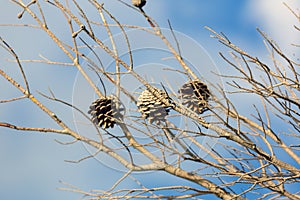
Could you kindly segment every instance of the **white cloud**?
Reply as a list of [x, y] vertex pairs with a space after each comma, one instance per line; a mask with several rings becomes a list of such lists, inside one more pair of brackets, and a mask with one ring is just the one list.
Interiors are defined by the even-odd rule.
[[248, 6], [247, 4], [245, 14], [247, 19], [254, 23], [276, 41], [281, 47], [285, 49], [289, 49], [291, 43], [292, 44], [299, 43], [300, 36], [299, 31], [295, 30], [294, 25], [299, 25], [299, 21], [297, 19], [292, 13], [284, 4], [285, 3], [291, 8], [298, 14], [300, 6], [300, 2], [295, 0], [284, 0], [286, 1], [278, 0], [253, 0], [248, 2]]

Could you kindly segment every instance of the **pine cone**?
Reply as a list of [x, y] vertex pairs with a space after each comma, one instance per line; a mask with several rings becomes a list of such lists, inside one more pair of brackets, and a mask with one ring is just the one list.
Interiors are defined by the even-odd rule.
[[132, 4], [137, 7], [140, 8], [142, 8], [144, 5], [145, 7], [146, 1], [147, 0], [132, 0]]
[[179, 97], [182, 101], [182, 104], [186, 106], [190, 109], [199, 114], [203, 113], [207, 110], [208, 102], [208, 98], [210, 97], [210, 93], [206, 84], [203, 83], [198, 80], [193, 80], [195, 81], [190, 81], [186, 83], [179, 89], [178, 94], [179, 92]]
[[[138, 104], [137, 102], [138, 109], [142, 114], [142, 116], [146, 119], [148, 119], [150, 123], [156, 122], [157, 126], [161, 124], [161, 122], [165, 121], [165, 117], [167, 116], [170, 109], [169, 107], [164, 105], [161, 101], [148, 90], [144, 90], [141, 94], [138, 99]], [[170, 99], [166, 93], [161, 90], [158, 90], [159, 94], [165, 99]]]
[[91, 119], [93, 123], [99, 127], [104, 129], [109, 128], [113, 128], [116, 123], [116, 121], [120, 119], [122, 115], [121, 114], [122, 108], [117, 109], [117, 104], [118, 102], [120, 106], [120, 104], [117, 99], [113, 96], [109, 96], [105, 97], [102, 97], [94, 101], [89, 108], [88, 114], [91, 114], [92, 118]]

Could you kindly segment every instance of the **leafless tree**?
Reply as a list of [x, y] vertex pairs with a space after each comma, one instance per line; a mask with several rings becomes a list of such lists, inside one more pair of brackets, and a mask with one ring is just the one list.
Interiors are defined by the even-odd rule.
[[[103, 153], [119, 163], [126, 169], [123, 176], [108, 191], [98, 190], [85, 191], [70, 186], [64, 189], [80, 193], [87, 199], [140, 199], [144, 198], [157, 199], [174, 199], [203, 198], [207, 195], [214, 195], [220, 199], [268, 198], [273, 199], [277, 198], [300, 199], [299, 190], [295, 192], [295, 187], [299, 189], [300, 168], [299, 147], [300, 122], [299, 113], [300, 103], [299, 64], [284, 53], [277, 44], [261, 30], [257, 30], [262, 37], [272, 62], [265, 62], [256, 55], [251, 55], [237, 46], [223, 34], [206, 27], [219, 42], [230, 50], [227, 55], [220, 53], [226, 64], [232, 68], [232, 74], [218, 74], [227, 84], [228, 92], [221, 84], [201, 78], [182, 56], [180, 41], [177, 41], [175, 33], [170, 24], [171, 38], [167, 37], [157, 23], [144, 10], [120, 1], [127, 10], [141, 14], [141, 18], [150, 28], [126, 24], [116, 17], [101, 3], [96, 0], [89, 0], [88, 4], [94, 8], [88, 12], [98, 13], [99, 21], [88, 18], [87, 12], [77, 0], [57, 1], [43, 1], [33, 0], [27, 4], [20, 0], [11, 0], [23, 11], [16, 16], [21, 19], [24, 14], [30, 15], [35, 24], [27, 24], [17, 25], [40, 29], [47, 34], [68, 58], [69, 62], [54, 61], [44, 58], [37, 60], [20, 60], [14, 48], [5, 38], [1, 38], [1, 47], [11, 54], [13, 61], [7, 64], [16, 67], [22, 76], [22, 80], [18, 80], [0, 68], [0, 75], [22, 94], [12, 99], [0, 100], [0, 104], [8, 104], [12, 102], [31, 101], [61, 128], [24, 127], [8, 122], [0, 121], [0, 127], [23, 131], [32, 131], [68, 135], [77, 142], [81, 142], [94, 149], [94, 153], [77, 161], [95, 157], [99, 153]], [[74, 102], [68, 102], [56, 96], [54, 91], [33, 93], [35, 87], [30, 85], [26, 75], [26, 70], [23, 66], [25, 62], [33, 63], [38, 62], [52, 65], [73, 67], [78, 71], [96, 95], [97, 99], [86, 99], [91, 103], [88, 112], [82, 109]], [[131, 43], [127, 30], [138, 30], [150, 36], [158, 37], [172, 54], [172, 59], [180, 65], [180, 69], [169, 73], [181, 73], [187, 82], [180, 87], [169, 90], [166, 83], [153, 83], [136, 71], [134, 62], [135, 54], [131, 50]], [[148, 188], [139, 182], [141, 188], [131, 189], [127, 188], [117, 189], [119, 184], [126, 179], [131, 178], [133, 173], [142, 171], [162, 171], [166, 173], [194, 183], [195, 187], [187, 186], [183, 183], [164, 187]], [[86, 128], [82, 131], [72, 129], [65, 119], [47, 107], [45, 100], [61, 104], [73, 109], [80, 117]], [[44, 8], [63, 13], [64, 18], [60, 23], [68, 24], [63, 31], [70, 40], [66, 41], [62, 37], [48, 22], [49, 17]], [[118, 43], [113, 34], [115, 30], [119, 31], [128, 51], [126, 59], [119, 54]], [[101, 65], [101, 56], [95, 49], [99, 48], [113, 59], [115, 67], [108, 69]], [[125, 86], [122, 78], [125, 74], [141, 84], [138, 94]], [[242, 98], [249, 98], [247, 110], [234, 100], [235, 97]], [[110, 42], [104, 42], [98, 34], [106, 32]], [[107, 89], [107, 84], [113, 85], [116, 89], [114, 93]], [[131, 107], [121, 102], [125, 98], [130, 99]], [[213, 140], [215, 144], [205, 144], [204, 140]], [[300, 16], [287, 6], [299, 21]], [[181, 126], [177, 120], [184, 120], [185, 125]], [[97, 78], [97, 83], [89, 74], [94, 74]], [[91, 52], [92, 58], [83, 52]], [[299, 27], [295, 25], [295, 31], [300, 31]], [[277, 125], [282, 124], [283, 129]]]

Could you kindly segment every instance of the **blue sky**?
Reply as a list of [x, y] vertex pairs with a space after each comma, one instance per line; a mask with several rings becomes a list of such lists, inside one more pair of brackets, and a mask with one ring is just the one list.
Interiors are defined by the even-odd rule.
[[[69, 141], [67, 137], [50, 134], [46, 134], [23, 132], [0, 128], [0, 199], [18, 200], [23, 199], [78, 199], [78, 194], [57, 190], [61, 186], [60, 180], [74, 185], [85, 190], [94, 189], [108, 189], [122, 174], [103, 165], [94, 158], [77, 164], [68, 163], [63, 160], [77, 160], [88, 154], [81, 144], [68, 146], [59, 144], [54, 140]], [[281, 0], [247, 0], [243, 1], [229, 0], [225, 1], [219, 0], [208, 1], [194, 0], [163, 0], [149, 0], [144, 10], [151, 16], [163, 27], [167, 27], [167, 19], [171, 21], [174, 30], [184, 33], [199, 43], [207, 51], [221, 72], [227, 71], [226, 65], [218, 56], [218, 52], [226, 50], [215, 40], [209, 37], [210, 33], [203, 26], [208, 26], [219, 32], [224, 32], [235, 43], [249, 51], [267, 59], [267, 53], [263, 48], [261, 38], [255, 29], [259, 27], [266, 32], [288, 52], [292, 52], [295, 50], [288, 44], [300, 42], [299, 34], [295, 35], [291, 27], [297, 22], [289, 11], [283, 5]], [[40, 54], [59, 60], [65, 59], [51, 41], [40, 38], [46, 34], [37, 33], [34, 29], [0, 26], [0, 36], [13, 46], [21, 59], [35, 59]], [[68, 101], [72, 100], [72, 90], [76, 73], [74, 69], [45, 66], [41, 68], [35, 64], [31, 66], [27, 65], [25, 69], [35, 90], [47, 91], [49, 84], [52, 90], [57, 91], [60, 97]], [[56, 125], [48, 122], [46, 115], [37, 111], [31, 103], [26, 102], [19, 104], [13, 103], [0, 105], [0, 121], [15, 123], [21, 125], [47, 127]], [[1, 0], [0, 13], [0, 24], [27, 22], [32, 22], [28, 14], [24, 14], [23, 22], [15, 18], [20, 11], [11, 1]], [[136, 14], [132, 16], [115, 0], [106, 0], [105, 5], [124, 23], [146, 26], [144, 19]], [[12, 91], [10, 86], [0, 77], [0, 99], [7, 99], [20, 94]], [[10, 56], [0, 49], [1, 54], [0, 67], [18, 79], [18, 74], [12, 66], [7, 65], [4, 59]], [[64, 116], [71, 121], [73, 116], [68, 116], [71, 111], [53, 103], [48, 106], [55, 111], [59, 111]], [[51, 77], [55, 76], [58, 72], [63, 76], [56, 79], [44, 79], [45, 75]], [[55, 13], [47, 12], [54, 22], [59, 19]], [[300, 7], [298, 2], [290, 0], [286, 2], [290, 5]], [[146, 184], [151, 185], [154, 181], [148, 178]], [[127, 182], [131, 187], [136, 187], [135, 182]], [[152, 174], [157, 178], [164, 175]], [[64, 27], [54, 27], [59, 31]], [[176, 177], [171, 179], [176, 181]]]

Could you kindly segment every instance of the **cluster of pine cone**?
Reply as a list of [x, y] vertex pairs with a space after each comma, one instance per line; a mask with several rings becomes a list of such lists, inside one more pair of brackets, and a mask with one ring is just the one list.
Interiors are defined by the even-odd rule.
[[[155, 123], [159, 125], [166, 120], [165, 119], [169, 112], [171, 108], [163, 103], [162, 100], [163, 99], [167, 100], [170, 104], [172, 102], [170, 97], [163, 91], [157, 89], [155, 95], [147, 89], [145, 89], [138, 98], [137, 104], [139, 112], [141, 112], [143, 118], [148, 119], [149, 123]], [[98, 99], [93, 102], [88, 113], [91, 114], [93, 123], [99, 127], [104, 129], [109, 128], [113, 128], [117, 121], [121, 119], [120, 108], [117, 108], [117, 104], [121, 105], [116, 98], [112, 96], [104, 97]], [[178, 96], [182, 103], [191, 110], [199, 114], [200, 114], [208, 110], [208, 100], [210, 96], [210, 93], [206, 84], [198, 80], [186, 82], [178, 91], [179, 95]]]
[[[178, 91], [179, 94], [178, 97], [181, 100], [182, 104], [186, 106], [193, 111], [199, 114], [205, 112], [208, 108], [208, 98], [210, 97], [210, 93], [206, 84], [203, 83], [198, 80], [193, 80], [195, 81], [190, 81], [184, 84]], [[150, 123], [154, 122], [158, 125], [165, 121], [165, 118], [168, 114], [170, 110], [170, 107], [166, 106], [161, 100], [154, 95], [148, 90], [144, 90], [140, 96], [139, 96], [137, 105], [139, 110], [144, 118], [148, 119]], [[159, 92], [161, 99], [168, 99], [171, 104], [171, 100], [166, 93], [160, 90]]]

